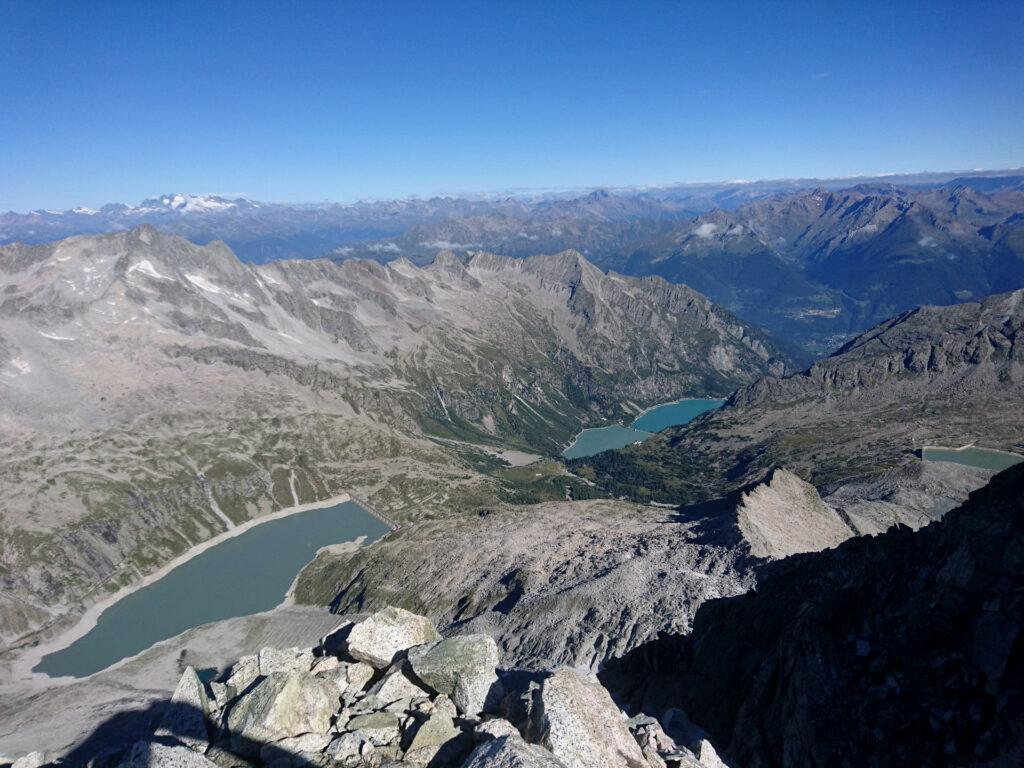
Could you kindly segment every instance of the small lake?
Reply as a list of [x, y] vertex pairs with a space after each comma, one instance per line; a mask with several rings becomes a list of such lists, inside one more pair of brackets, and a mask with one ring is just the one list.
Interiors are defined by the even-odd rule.
[[33, 670], [53, 676], [85, 677], [193, 627], [215, 621], [262, 612], [280, 604], [299, 571], [312, 560], [320, 547], [366, 537], [368, 543], [385, 535], [390, 528], [353, 501], [307, 511], [263, 523], [214, 546], [177, 567], [158, 580], [128, 595], [104, 610], [94, 628], [68, 646], [45, 656]]
[[603, 451], [621, 448], [636, 442], [645, 440], [655, 433], [673, 426], [685, 424], [705, 412], [716, 409], [725, 402], [721, 400], [695, 399], [686, 399], [664, 404], [649, 409], [635, 419], [630, 427], [615, 425], [605, 427], [585, 429], [578, 434], [573, 442], [562, 454], [563, 458], [572, 459], [594, 455]]
[[972, 467], [1001, 471], [1024, 461], [1024, 455], [991, 449], [980, 448], [972, 446], [958, 449], [927, 447], [922, 450], [922, 459], [928, 461], [937, 461], [952, 462]]

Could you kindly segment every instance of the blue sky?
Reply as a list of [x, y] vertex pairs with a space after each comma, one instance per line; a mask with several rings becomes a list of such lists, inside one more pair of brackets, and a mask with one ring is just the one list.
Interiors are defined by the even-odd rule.
[[0, 0], [0, 210], [129, 202], [169, 191], [239, 193], [263, 200], [314, 201], [541, 188], [1024, 166], [1024, 3], [667, 3], [475, 2], [459, 3], [61, 2]]

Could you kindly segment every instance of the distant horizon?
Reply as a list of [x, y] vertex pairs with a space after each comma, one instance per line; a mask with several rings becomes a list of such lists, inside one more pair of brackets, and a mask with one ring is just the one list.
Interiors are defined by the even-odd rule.
[[538, 197], [566, 195], [584, 195], [603, 190], [613, 193], [640, 193], [646, 191], [669, 190], [674, 188], [736, 186], [797, 182], [883, 181], [892, 178], [935, 177], [975, 175], [993, 176], [1024, 174], [1024, 165], [1003, 167], [905, 171], [829, 176], [786, 176], [750, 179], [727, 179], [638, 183], [618, 185], [606, 184], [554, 187], [536, 186], [474, 191], [441, 191], [430, 193], [415, 193], [403, 196], [359, 197], [344, 199], [286, 199], [259, 197], [243, 192], [196, 191], [177, 189], [143, 196], [134, 202], [123, 199], [108, 200], [91, 204], [81, 203], [65, 208], [43, 206], [27, 209], [0, 208], [0, 212], [6, 214], [25, 215], [38, 212], [65, 213], [83, 209], [97, 211], [108, 205], [124, 205], [132, 209], [147, 200], [156, 200], [173, 195], [230, 200], [242, 199], [255, 203], [302, 206], [333, 205], [349, 206], [361, 204], [443, 199], [487, 200], [504, 197]]
[[854, 5], [791, 0], [783, 3], [566, 0], [505, 3], [395, 0], [379, 3], [265, 0], [220, 3], [10, 0], [0, 3], [0, 101], [8, 118], [0, 122], [0, 210], [95, 208], [114, 200], [142, 200], [155, 191], [237, 190], [258, 201], [397, 200], [441, 194], [478, 194], [483, 190], [556, 190], [670, 184], [682, 179], [844, 178], [923, 168], [991, 168], [1024, 166], [1024, 63], [1018, 33], [1024, 26], [1024, 3], [1001, 0], [910, 2], [868, 0]]

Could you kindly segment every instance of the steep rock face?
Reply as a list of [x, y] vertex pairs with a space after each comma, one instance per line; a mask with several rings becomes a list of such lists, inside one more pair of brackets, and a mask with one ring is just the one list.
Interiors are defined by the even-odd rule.
[[576, 470], [614, 492], [667, 502], [690, 502], [718, 496], [761, 478], [770, 469], [781, 465], [818, 486], [834, 486], [867, 478], [917, 461], [913, 451], [925, 444], [956, 446], [972, 443], [991, 448], [1012, 448], [1024, 433], [1024, 413], [1018, 405], [1024, 398], [1024, 290], [969, 303], [947, 307], [926, 307], [900, 315], [851, 341], [839, 351], [802, 372], [781, 378], [767, 377], [737, 391], [722, 408], [681, 427], [669, 429], [641, 445], [570, 462]]
[[857, 533], [834, 510], [824, 503], [815, 488], [788, 471], [776, 470], [772, 474], [769, 482], [763, 483], [745, 494], [737, 510], [738, 525], [743, 536], [750, 544], [752, 554], [757, 557], [776, 559], [803, 552], [819, 551], [835, 546]]
[[508, 483], [496, 473], [505, 465], [486, 450], [495, 443], [552, 456], [580, 427], [680, 396], [723, 393], [776, 367], [782, 358], [769, 339], [687, 288], [605, 275], [574, 253], [519, 261], [481, 254], [463, 262], [447, 253], [423, 269], [401, 259], [391, 262], [314, 260], [243, 264], [223, 242], [199, 246], [148, 227], [106, 235], [76, 237], [49, 245], [0, 247], [0, 426], [10, 438], [0, 452], [0, 489], [8, 501], [2, 514], [0, 642], [8, 643], [113, 589], [125, 585], [224, 529], [279, 509], [351, 492], [394, 520], [456, 513], [509, 498]]
[[729, 757], [744, 766], [892, 766], [1015, 765], [1024, 757], [1024, 685], [1024, 621], [1024, 467], [1015, 467], [997, 476], [959, 508], [916, 533], [902, 527], [876, 537], [851, 539], [832, 551], [790, 557], [761, 569], [757, 590], [741, 596], [707, 603], [698, 612], [691, 636], [663, 636], [609, 665], [604, 681], [650, 713], [679, 706], [708, 731]]
[[687, 631], [695, 609], [706, 599], [740, 593], [752, 584], [752, 562], [734, 527], [698, 517], [682, 520], [674, 513], [606, 499], [489, 510], [485, 515], [415, 523], [364, 550], [348, 555], [323, 555], [299, 577], [298, 598], [315, 603], [331, 602], [332, 610], [345, 614], [397, 604], [432, 617], [446, 633], [482, 632], [495, 637], [504, 658], [514, 666], [543, 671], [561, 664], [593, 668], [664, 631]]

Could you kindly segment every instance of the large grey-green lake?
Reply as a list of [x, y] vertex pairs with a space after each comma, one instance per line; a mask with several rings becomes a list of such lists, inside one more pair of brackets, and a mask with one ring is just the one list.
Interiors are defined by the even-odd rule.
[[605, 427], [585, 429], [578, 434], [571, 445], [563, 451], [563, 457], [569, 459], [590, 456], [603, 451], [621, 448], [636, 442], [640, 442], [669, 427], [685, 424], [705, 412], [716, 409], [723, 404], [723, 400], [693, 399], [684, 399], [678, 401], [657, 406], [646, 411], [633, 421], [630, 427], [615, 425]]
[[367, 544], [388, 532], [387, 526], [353, 501], [307, 511], [262, 523], [201, 553], [177, 567], [158, 580], [130, 594], [104, 610], [94, 628], [73, 643], [44, 657], [34, 670], [53, 676], [85, 677], [193, 627], [215, 621], [262, 612], [281, 603], [299, 570], [311, 561], [320, 547], [366, 537]]

